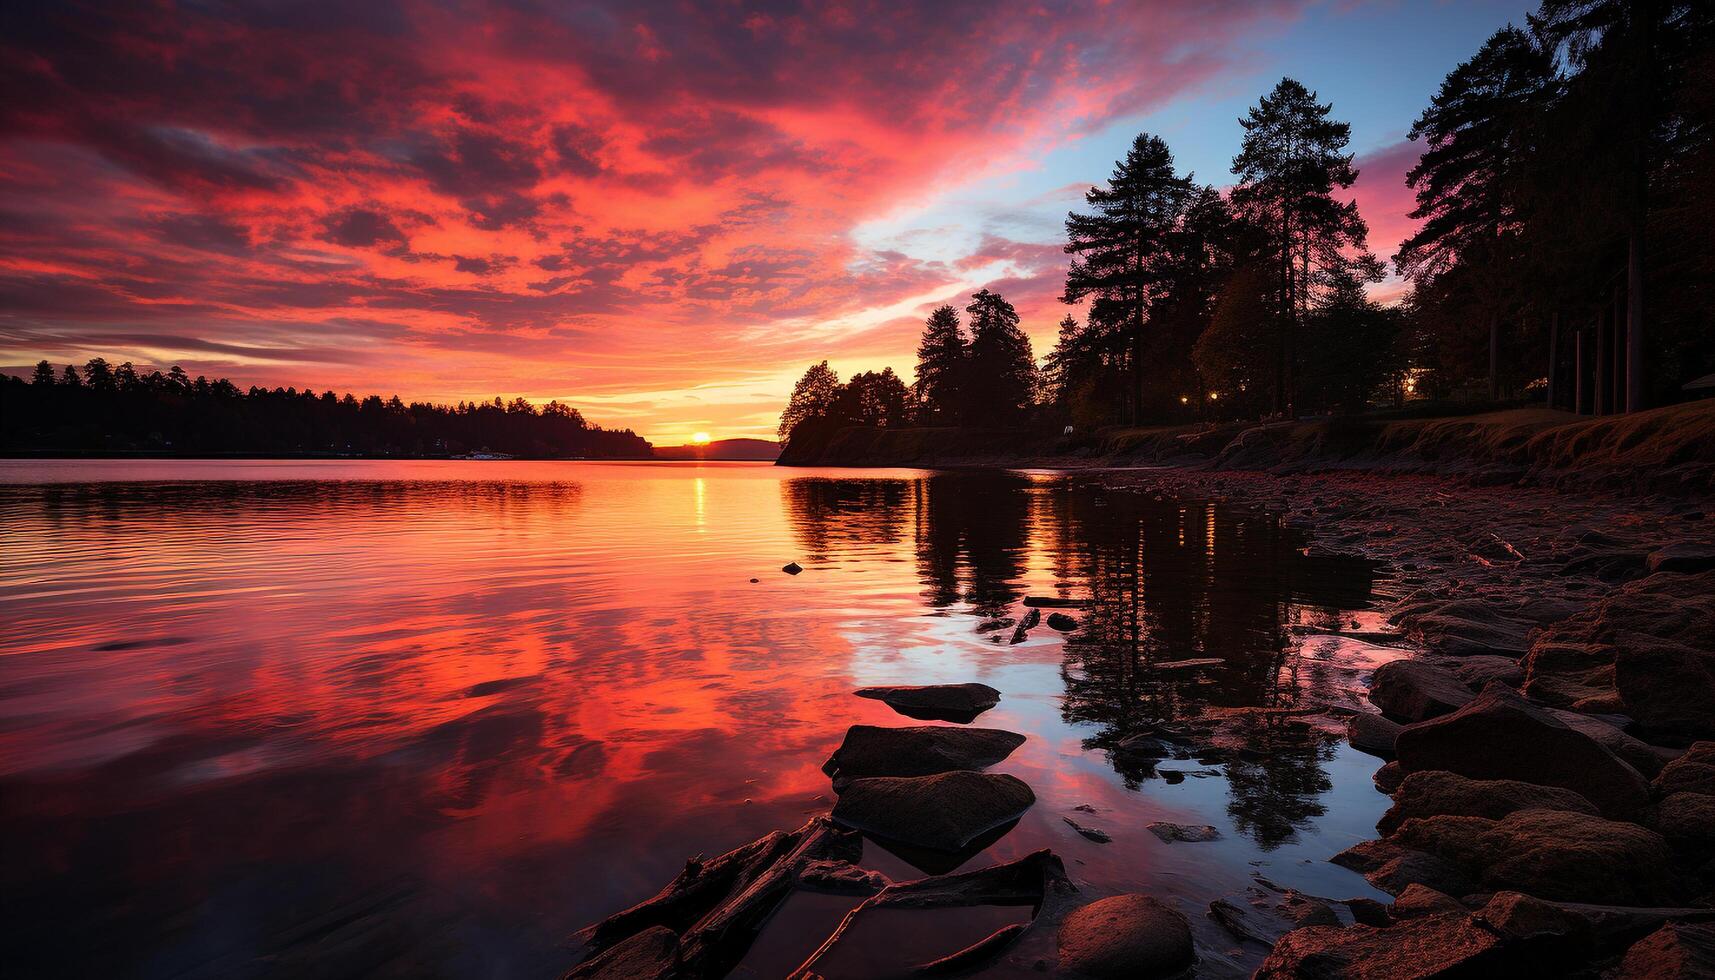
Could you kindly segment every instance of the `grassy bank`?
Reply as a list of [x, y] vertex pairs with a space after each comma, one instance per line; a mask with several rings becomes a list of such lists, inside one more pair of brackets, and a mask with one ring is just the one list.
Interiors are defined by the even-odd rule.
[[1438, 418], [1349, 417], [1263, 424], [1246, 423], [1102, 430], [1082, 438], [1027, 431], [951, 428], [841, 429], [823, 447], [788, 447], [782, 465], [903, 466], [1027, 466], [1082, 467], [1166, 464], [1291, 473], [1343, 470], [1456, 475], [1482, 483], [1530, 482], [1608, 486], [1642, 491], [1704, 494], [1715, 492], [1715, 401], [1704, 401], [1625, 415], [1590, 418], [1535, 407]]

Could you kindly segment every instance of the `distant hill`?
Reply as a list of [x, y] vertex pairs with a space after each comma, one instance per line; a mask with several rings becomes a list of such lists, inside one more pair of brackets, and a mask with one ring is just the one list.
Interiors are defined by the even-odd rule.
[[779, 456], [781, 449], [777, 442], [762, 439], [737, 438], [712, 441], [705, 445], [685, 445], [673, 447], [654, 447], [654, 457], [658, 459], [675, 460], [690, 460], [694, 459], [717, 460], [773, 461]]

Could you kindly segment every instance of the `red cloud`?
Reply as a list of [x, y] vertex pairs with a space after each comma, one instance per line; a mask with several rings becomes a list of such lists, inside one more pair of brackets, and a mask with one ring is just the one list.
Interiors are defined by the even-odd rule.
[[[935, 188], [1017, 165], [1023, 155], [1157, 103], [1225, 68], [1221, 53], [1237, 28], [1293, 10], [1247, 2], [1030, 5], [1006, 11], [986, 2], [777, 4], [762, 12], [708, 4], [479, 2], [452, 9], [422, 0], [244, 6], [64, 4], [9, 16], [0, 48], [0, 303], [7, 311], [0, 356], [13, 365], [102, 354], [264, 383], [327, 385], [449, 400], [505, 392], [548, 398], [750, 384], [725, 418], [757, 430], [755, 389], [844, 343], [817, 327], [963, 286], [961, 269], [858, 249], [847, 234], [855, 225]], [[1008, 263], [1021, 311], [1052, 310], [1057, 249], [993, 240], [981, 256]], [[901, 368], [910, 354], [898, 331], [857, 324], [857, 350], [883, 335]], [[630, 419], [656, 435], [670, 432], [670, 408]]]

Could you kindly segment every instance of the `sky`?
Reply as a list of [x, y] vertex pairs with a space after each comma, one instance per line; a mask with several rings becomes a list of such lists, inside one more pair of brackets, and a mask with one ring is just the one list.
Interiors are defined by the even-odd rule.
[[822, 358], [843, 375], [889, 365], [909, 380], [924, 315], [987, 286], [1015, 303], [1040, 357], [1051, 347], [1062, 306], [1064, 217], [1144, 130], [1161, 136], [1199, 181], [1225, 187], [1242, 132], [1236, 120], [1285, 74], [1303, 81], [1350, 124], [1360, 178], [1352, 191], [1385, 258], [1411, 230], [1405, 174], [1418, 154], [1405, 135], [1446, 73], [1527, 7], [1485, 0], [1025, 3], [910, 0], [888, 3], [544, 2], [540, 0], [299, 0], [76, 3], [15, 0], [0, 13], [0, 370], [25, 374], [38, 359], [80, 363], [93, 356], [253, 383], [449, 402], [506, 396], [573, 403], [592, 421], [674, 446], [692, 435], [771, 437], [793, 380]]

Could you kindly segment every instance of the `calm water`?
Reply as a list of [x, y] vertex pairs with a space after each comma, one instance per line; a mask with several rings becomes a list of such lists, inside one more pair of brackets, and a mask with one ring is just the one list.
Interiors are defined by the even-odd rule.
[[[1013, 830], [965, 868], [1053, 846], [1089, 895], [1142, 889], [1191, 914], [1205, 958], [1244, 971], [1257, 961], [1201, 916], [1210, 898], [1240, 896], [1253, 874], [1334, 898], [1376, 893], [1325, 858], [1371, 833], [1387, 802], [1369, 784], [1376, 764], [1329, 735], [1263, 736], [1231, 763], [1125, 763], [1106, 750], [1150, 722], [1194, 715], [1208, 707], [1350, 701], [1362, 671], [1398, 652], [1322, 631], [1375, 628], [1366, 566], [1310, 557], [1268, 514], [1104, 488], [1113, 475], [784, 470], [765, 465], [458, 462], [9, 462], [0, 463], [0, 885], [8, 976], [549, 975], [574, 963], [573, 930], [655, 892], [695, 853], [715, 854], [830, 806], [822, 763], [850, 723], [913, 724], [850, 690], [868, 684], [984, 681], [1005, 695], [977, 724], [1027, 733], [1029, 742], [999, 768], [1029, 782], [1039, 801]], [[744, 970], [755, 976], [781, 970], [843, 906], [807, 896], [784, 909]], [[1025, 594], [1093, 598], [1071, 637], [1042, 625], [1010, 644]], [[1223, 841], [1164, 845], [1144, 829], [1158, 819], [1217, 825]], [[865, 860], [900, 879], [920, 872], [873, 846]], [[1063, 816], [1109, 831], [1109, 846], [1077, 837]], [[1210, 656], [1222, 665], [1159, 671], [1152, 664]]]

